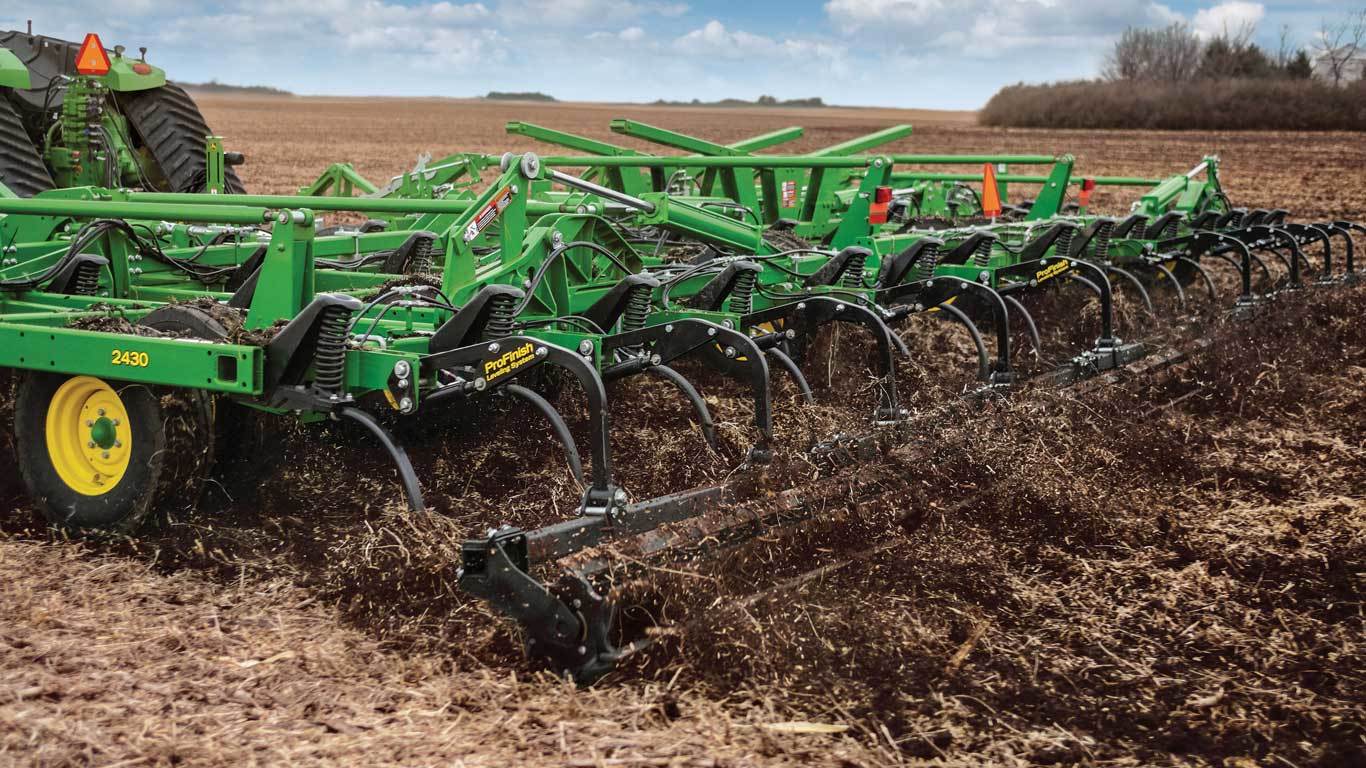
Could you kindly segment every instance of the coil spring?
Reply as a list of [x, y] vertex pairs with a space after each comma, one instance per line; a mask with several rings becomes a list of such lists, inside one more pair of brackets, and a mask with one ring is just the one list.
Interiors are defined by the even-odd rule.
[[730, 312], [740, 314], [746, 314], [752, 311], [752, 301], [757, 279], [757, 273], [753, 270], [746, 269], [737, 274], [733, 283], [727, 305]]
[[983, 238], [975, 250], [973, 259], [976, 266], [983, 267], [987, 266], [990, 260], [991, 253], [993, 242], [990, 238]]
[[1059, 235], [1055, 241], [1055, 255], [1059, 257], [1069, 257], [1075, 229], [1071, 227], [1066, 227]]
[[1145, 217], [1140, 217], [1133, 226], [1130, 231], [1129, 237], [1133, 239], [1145, 239], [1147, 233], [1146, 228], [1149, 220]]
[[1094, 237], [1095, 247], [1095, 259], [1102, 261], [1107, 260], [1114, 226], [1112, 222], [1103, 222], [1098, 228]]
[[422, 238], [416, 245], [409, 261], [408, 268], [408, 274], [428, 274], [432, 271], [436, 255], [436, 240], [432, 238]]
[[860, 251], [851, 253], [842, 272], [840, 280], [843, 287], [853, 289], [862, 289], [865, 275], [866, 254]]
[[494, 294], [488, 301], [488, 313], [484, 328], [484, 340], [491, 340], [512, 335], [514, 330], [514, 316], [517, 299], [513, 294]]
[[324, 392], [339, 393], [343, 383], [345, 361], [345, 347], [346, 337], [352, 314], [351, 309], [338, 305], [332, 305], [323, 309], [320, 314], [318, 335], [315, 350], [315, 386]]
[[932, 278], [939, 259], [940, 254], [938, 245], [929, 245], [923, 249], [920, 256], [915, 265], [917, 279], [923, 280], [927, 280]]
[[99, 288], [100, 265], [96, 263], [86, 262], [78, 266], [71, 285], [71, 294], [90, 296], [97, 294]]
[[1160, 236], [1164, 239], [1172, 238], [1177, 235], [1178, 227], [1178, 221], [1174, 216], [1164, 226]]
[[621, 332], [628, 332], [638, 330], [644, 327], [650, 313], [652, 290], [651, 285], [637, 284], [630, 288], [621, 323]]
[[1228, 223], [1229, 228], [1236, 228], [1241, 226], [1246, 214], [1240, 211], [1232, 211]]

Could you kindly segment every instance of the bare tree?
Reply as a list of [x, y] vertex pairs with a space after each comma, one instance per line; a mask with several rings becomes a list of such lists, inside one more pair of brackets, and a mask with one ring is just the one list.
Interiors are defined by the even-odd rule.
[[1315, 46], [1317, 60], [1334, 86], [1338, 86], [1352, 75], [1353, 63], [1366, 45], [1366, 8], [1347, 15], [1335, 22], [1324, 20], [1321, 25], [1320, 34]]
[[1200, 67], [1203, 48], [1201, 42], [1185, 23], [1174, 23], [1165, 28], [1156, 30], [1127, 28], [1106, 58], [1102, 74], [1108, 80], [1150, 80], [1169, 82], [1184, 82], [1194, 78]]
[[1282, 24], [1279, 30], [1277, 51], [1275, 58], [1276, 68], [1286, 70], [1299, 52], [1301, 48], [1293, 43], [1291, 27], [1289, 24]]

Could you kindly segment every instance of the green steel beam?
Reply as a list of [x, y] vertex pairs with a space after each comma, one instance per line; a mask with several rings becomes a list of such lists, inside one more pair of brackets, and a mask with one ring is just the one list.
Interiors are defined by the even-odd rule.
[[838, 157], [865, 153], [871, 149], [910, 136], [913, 130], [913, 126], [906, 124], [891, 127], [818, 150], [809, 154], [814, 157]]
[[613, 119], [610, 124], [611, 130], [616, 133], [706, 156], [719, 157], [744, 155], [743, 151], [724, 145], [635, 121], [624, 119]]
[[[308, 209], [317, 211], [408, 214], [462, 214], [475, 205], [475, 200], [459, 199], [346, 198], [277, 195], [244, 195], [195, 196], [195, 203], [206, 206], [264, 206], [268, 208], [287, 208]], [[186, 199], [186, 195], [178, 193], [116, 192], [119, 197], [142, 204], [173, 204]], [[542, 202], [531, 202], [527, 211], [534, 215], [546, 215], [554, 213], [576, 212], [577, 205]], [[176, 218], [168, 216], [160, 218]]]
[[923, 164], [928, 165], [976, 164], [986, 163], [1016, 165], [1051, 165], [1058, 161], [1057, 157], [1045, 155], [994, 155], [990, 154], [972, 155], [894, 154], [890, 157], [899, 165]]
[[277, 212], [266, 208], [209, 204], [203, 203], [209, 196], [186, 194], [180, 194], [163, 203], [148, 201], [139, 203], [109, 200], [77, 200], [39, 197], [27, 199], [0, 199], [0, 214], [9, 214], [96, 218], [100, 217], [151, 220], [170, 220], [186, 222], [252, 225], [269, 222], [277, 216]]
[[[898, 172], [892, 175], [896, 181], [983, 181], [983, 173], [930, 173]], [[1085, 180], [1090, 180], [1101, 186], [1151, 186], [1161, 183], [1161, 180], [1132, 177], [1074, 177], [1069, 180], [1069, 185], [1079, 185]], [[1049, 177], [1034, 175], [999, 174], [996, 178], [999, 182], [1012, 183], [1041, 184], [1050, 181]]]
[[633, 167], [730, 168], [863, 168], [875, 161], [867, 157], [847, 157], [773, 156], [750, 155], [746, 156], [712, 157], [681, 156], [665, 157], [591, 157], [557, 156], [541, 158], [542, 164], [552, 167]]
[[794, 140], [804, 135], [804, 128], [797, 126], [793, 126], [732, 143], [726, 146], [732, 149], [746, 153], [752, 153]]
[[4, 322], [0, 322], [0, 367], [89, 375], [108, 379], [193, 388], [246, 395], [259, 395], [262, 388], [263, 348], [228, 344], [205, 344], [200, 342]]
[[506, 133], [523, 136], [547, 143], [558, 145], [575, 151], [593, 155], [608, 156], [639, 156], [645, 154], [636, 150], [561, 131], [521, 121], [511, 121], [505, 124]]

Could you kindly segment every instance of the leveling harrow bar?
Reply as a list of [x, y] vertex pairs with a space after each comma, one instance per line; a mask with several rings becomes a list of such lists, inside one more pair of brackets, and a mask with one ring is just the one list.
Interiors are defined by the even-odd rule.
[[[599, 543], [631, 536], [646, 555], [725, 542], [816, 514], [814, 497], [795, 491], [759, 515], [729, 507], [721, 486], [634, 502], [614, 473], [610, 448], [609, 383], [642, 374], [668, 382], [690, 403], [705, 440], [716, 442], [708, 403], [673, 363], [689, 357], [740, 383], [753, 408], [752, 444], [743, 464], [760, 466], [771, 459], [773, 371], [781, 371], [809, 401], [817, 395], [802, 370], [810, 346], [827, 327], [856, 326], [871, 337], [874, 405], [866, 435], [816, 446], [827, 455], [857, 454], [878, 439], [895, 439], [906, 414], [898, 394], [897, 361], [910, 353], [899, 332], [910, 316], [933, 312], [965, 324], [977, 340], [982, 392], [999, 393], [1019, 384], [1012, 353], [1011, 318], [1036, 326], [1023, 301], [1065, 281], [1096, 294], [1102, 330], [1097, 343], [1052, 373], [1065, 382], [1126, 366], [1146, 350], [1114, 333], [1112, 277], [1152, 306], [1150, 293], [1162, 286], [1185, 304], [1187, 288], [1201, 280], [1219, 300], [1207, 264], [1228, 263], [1239, 271], [1238, 307], [1256, 307], [1255, 272], [1272, 276], [1264, 255], [1286, 265], [1286, 288], [1299, 288], [1313, 248], [1321, 254], [1320, 283], [1356, 281], [1351, 223], [1293, 225], [1284, 212], [1233, 210], [1219, 189], [1215, 161], [1156, 185], [1124, 220], [1062, 212], [1062, 190], [1071, 184], [1071, 159], [1059, 159], [1042, 184], [1053, 191], [995, 223], [969, 225], [889, 215], [900, 182], [912, 181], [894, 156], [822, 155], [761, 156], [746, 153], [679, 157], [619, 156], [542, 159], [533, 154], [450, 158], [383, 189], [335, 167], [312, 191], [369, 190], [370, 197], [191, 195], [80, 187], [0, 202], [0, 365], [20, 374], [16, 427], [19, 470], [39, 506], [59, 525], [129, 531], [202, 480], [202, 469], [180, 473], [178, 459], [211, 456], [212, 397], [225, 397], [268, 414], [357, 422], [391, 455], [410, 508], [426, 509], [422, 486], [405, 451], [372, 406], [406, 419], [451, 408], [482, 409], [496, 392], [525, 400], [549, 421], [583, 490], [576, 518], [536, 531], [501, 529], [465, 545], [461, 585], [523, 624], [531, 653], [586, 682], [608, 670], [621, 655], [610, 596], [600, 588], [606, 560], [579, 557], [549, 589], [534, 574]], [[588, 468], [564, 418], [537, 387], [551, 369], [577, 382], [588, 412]], [[627, 190], [612, 169], [645, 169], [652, 180], [684, 172], [698, 192], [679, 193], [674, 182]], [[361, 228], [320, 229], [317, 211], [350, 211], [377, 218]], [[496, 172], [485, 190], [455, 182]], [[979, 327], [994, 330], [995, 355], [988, 355]], [[777, 175], [800, 183], [788, 201]], [[559, 169], [588, 168], [587, 179]]]

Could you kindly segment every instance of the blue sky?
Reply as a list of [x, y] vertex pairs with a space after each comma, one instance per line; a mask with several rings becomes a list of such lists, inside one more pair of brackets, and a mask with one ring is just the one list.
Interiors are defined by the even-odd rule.
[[1302, 46], [1310, 44], [1321, 22], [1362, 6], [1363, 2], [1155, 2], [1151, 0], [765, 0], [750, 2], [701, 0], [113, 0], [0, 0], [0, 28], [20, 28], [31, 17], [38, 32], [77, 39], [88, 29], [100, 32], [107, 46], [150, 47], [150, 59], [182, 80], [271, 85], [307, 94], [379, 94], [464, 97], [496, 90], [539, 90], [563, 99], [611, 101], [772, 96], [787, 98], [818, 96], [836, 104], [976, 109], [1001, 85], [1093, 76], [1112, 39], [1127, 26], [1186, 21], [1205, 34], [1255, 21], [1259, 40], [1274, 50], [1283, 23]]

